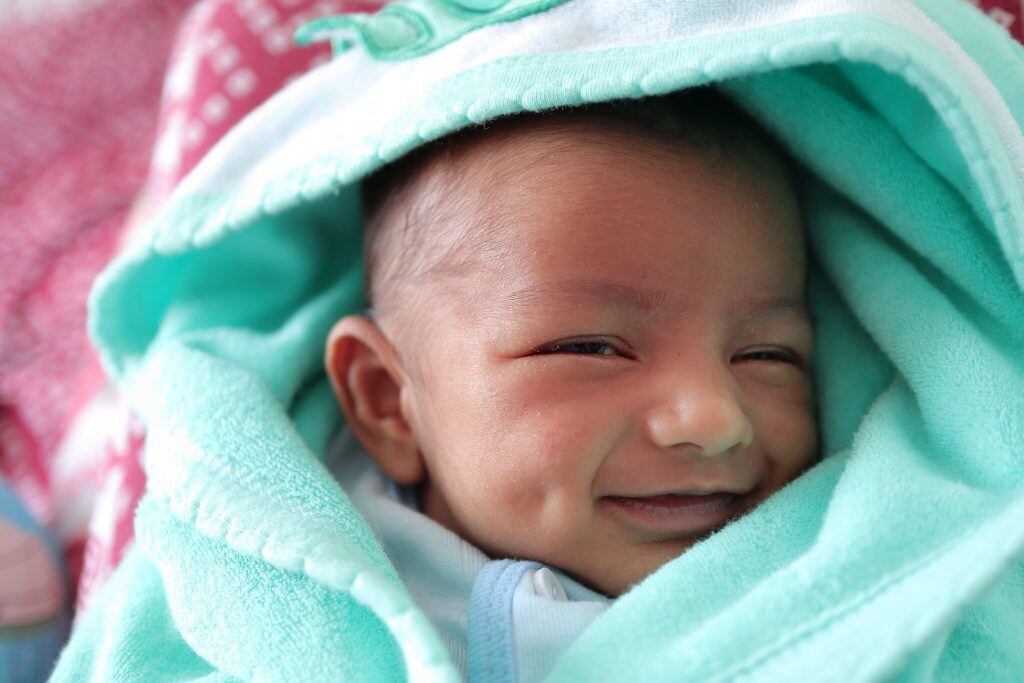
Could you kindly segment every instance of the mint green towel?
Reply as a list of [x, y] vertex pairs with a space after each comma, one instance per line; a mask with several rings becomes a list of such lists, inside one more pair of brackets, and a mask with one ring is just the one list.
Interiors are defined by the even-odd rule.
[[92, 294], [92, 332], [109, 371], [146, 422], [148, 490], [136, 517], [137, 546], [75, 632], [56, 669], [54, 680], [457, 680], [457, 674], [434, 629], [411, 599], [369, 528], [319, 461], [340, 417], [319, 360], [327, 330], [337, 318], [362, 306], [357, 182], [364, 174], [435, 137], [508, 113], [665, 92], [713, 82], [772, 131], [799, 161], [812, 256], [810, 289], [817, 334], [816, 365], [825, 456], [821, 463], [748, 515], [674, 560], [617, 600], [560, 658], [549, 680], [728, 681], [1018, 681], [1024, 679], [1024, 57], [1004, 31], [963, 0], [699, 0], [632, 3], [619, 0], [416, 0], [394, 4], [381, 15], [319, 22], [304, 37], [330, 36], [338, 53], [333, 61], [294, 83], [243, 121], [187, 177], [144, 235], [101, 276]]

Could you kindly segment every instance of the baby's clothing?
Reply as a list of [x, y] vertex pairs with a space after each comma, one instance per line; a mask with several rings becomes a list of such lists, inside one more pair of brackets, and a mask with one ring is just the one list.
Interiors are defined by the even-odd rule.
[[491, 560], [471, 543], [419, 512], [413, 487], [398, 486], [383, 473], [362, 448], [347, 427], [337, 435], [327, 456], [328, 466], [361, 514], [368, 520], [414, 600], [438, 631], [465, 681], [539, 681], [548, 673], [558, 657], [613, 600], [584, 586], [557, 569], [532, 561], [509, 559]]

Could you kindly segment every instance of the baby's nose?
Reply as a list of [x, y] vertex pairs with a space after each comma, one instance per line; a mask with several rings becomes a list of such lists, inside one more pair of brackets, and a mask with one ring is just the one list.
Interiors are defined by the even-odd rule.
[[668, 400], [650, 413], [647, 419], [647, 430], [653, 442], [664, 448], [683, 445], [692, 445], [696, 453], [705, 457], [716, 457], [727, 453], [737, 446], [747, 446], [753, 441], [753, 425], [731, 389], [722, 385], [706, 384], [699, 386], [685, 380], [679, 383], [678, 391], [672, 392]]

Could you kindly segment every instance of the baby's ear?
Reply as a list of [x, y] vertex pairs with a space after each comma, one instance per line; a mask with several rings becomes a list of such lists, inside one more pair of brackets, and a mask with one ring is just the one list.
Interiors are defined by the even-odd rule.
[[403, 408], [402, 394], [411, 390], [408, 377], [401, 365], [393, 346], [374, 321], [362, 316], [350, 315], [337, 322], [329, 334], [325, 356], [326, 370], [346, 418], [356, 437], [385, 473], [399, 484], [416, 484], [423, 478], [425, 467], [409, 417]]

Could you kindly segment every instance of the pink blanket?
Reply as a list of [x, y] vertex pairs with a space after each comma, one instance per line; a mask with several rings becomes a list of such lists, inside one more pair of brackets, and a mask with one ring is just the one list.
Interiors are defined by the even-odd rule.
[[0, 24], [0, 198], [0, 306], [0, 472], [38, 521], [56, 533], [63, 545], [78, 609], [116, 566], [132, 538], [132, 513], [145, 485], [140, 460], [145, 431], [106, 384], [85, 333], [86, 299], [92, 279], [107, 262], [127, 231], [139, 223], [234, 123], [292, 78], [328, 60], [328, 47], [296, 48], [290, 39], [295, 27], [325, 14], [375, 10], [381, 3], [353, 0], [208, 0], [200, 3], [142, 0], [113, 0]]

